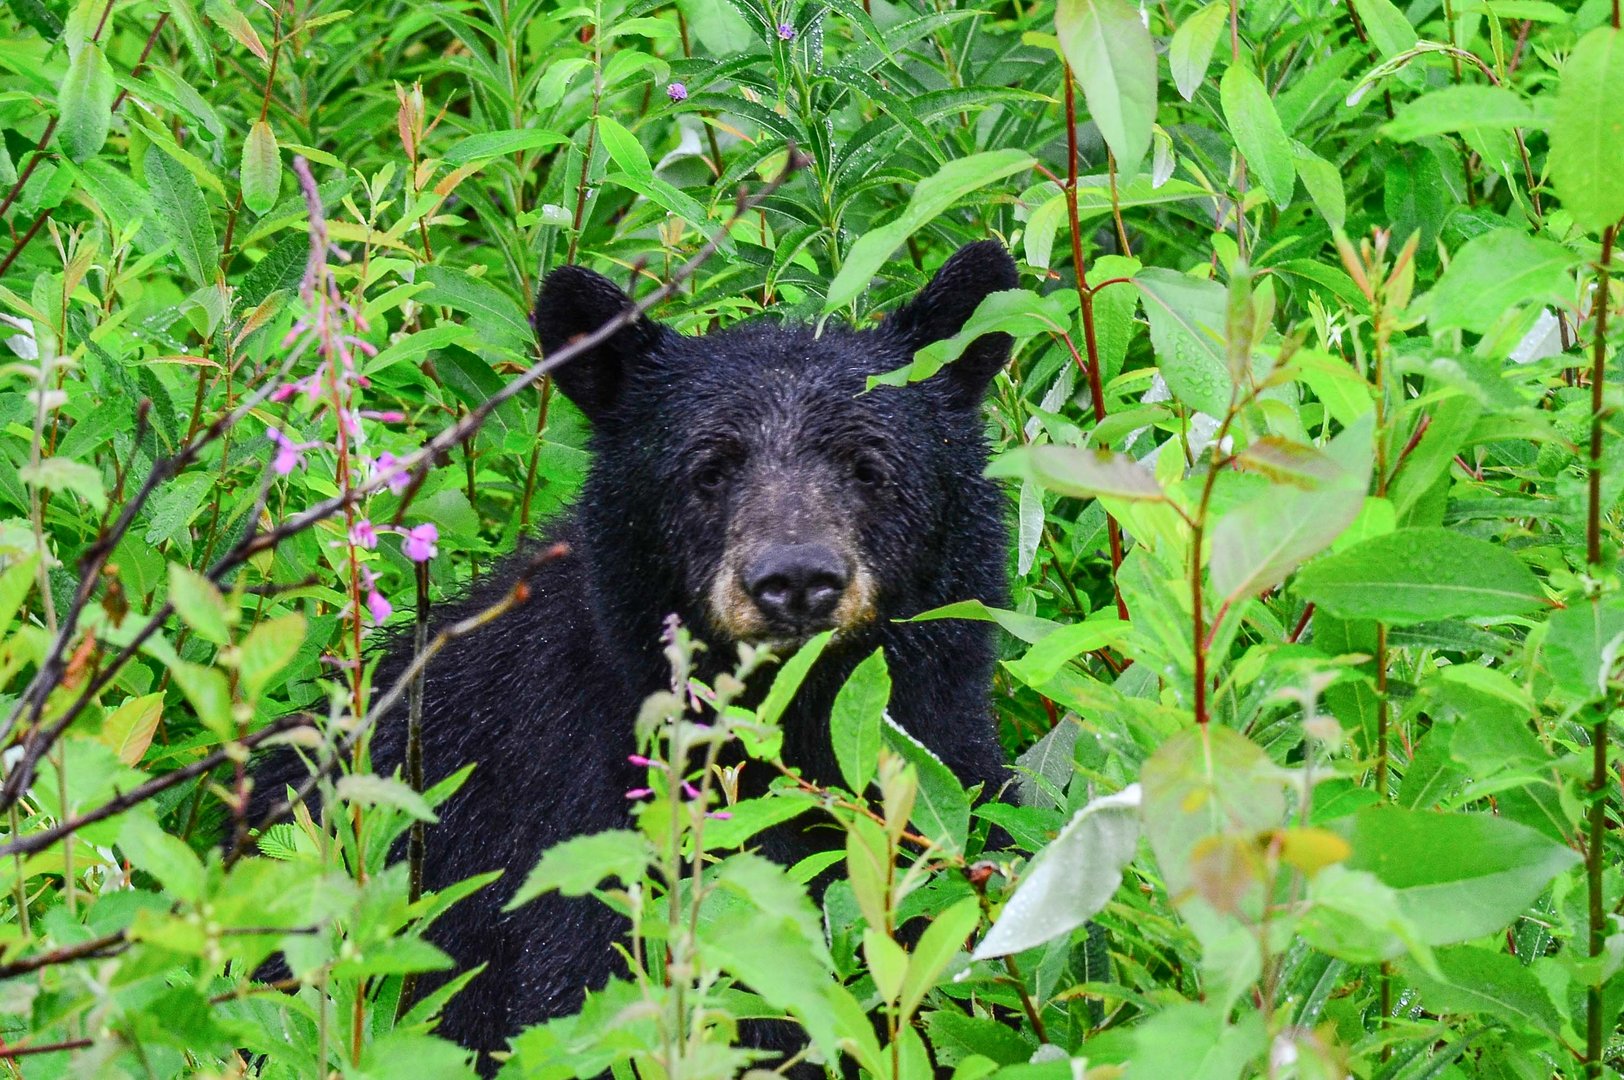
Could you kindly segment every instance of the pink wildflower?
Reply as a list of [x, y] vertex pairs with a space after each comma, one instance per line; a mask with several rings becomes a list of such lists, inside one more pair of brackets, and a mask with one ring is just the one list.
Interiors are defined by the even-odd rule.
[[631, 800], [639, 800], [648, 797], [654, 793], [651, 788], [635, 788], [627, 791], [625, 797]]
[[417, 562], [424, 562], [437, 555], [436, 543], [438, 539], [437, 527], [432, 523], [426, 523], [407, 530], [403, 547], [404, 554], [410, 559]]
[[364, 518], [356, 521], [350, 530], [349, 535], [350, 544], [369, 550], [377, 548], [378, 540], [376, 529], [369, 520]]

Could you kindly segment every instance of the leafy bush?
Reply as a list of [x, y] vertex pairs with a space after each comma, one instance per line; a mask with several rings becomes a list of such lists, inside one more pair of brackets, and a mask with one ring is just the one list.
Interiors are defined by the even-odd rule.
[[[650, 785], [630, 826], [546, 853], [523, 891], [591, 892], [631, 913], [630, 978], [516, 1040], [506, 1075], [726, 1075], [747, 1067], [738, 1021], [786, 1014], [805, 1027], [809, 1062], [846, 1061], [874, 1077], [958, 1076], [1495, 1078], [1614, 1075], [1624, 973], [1615, 722], [1624, 624], [1617, 551], [1624, 458], [1609, 281], [1624, 196], [1624, 53], [1617, 0], [1249, 1], [900, 2], [240, 4], [233, 0], [12, 0], [0, 29], [0, 332], [10, 355], [0, 386], [0, 690], [4, 690], [0, 1055], [11, 1075], [467, 1076], [466, 1054], [431, 1031], [457, 981], [411, 1005], [413, 980], [448, 963], [420, 934], [485, 880], [429, 896], [387, 854], [447, 793], [365, 773], [368, 726], [411, 686], [370, 686], [368, 637], [453, 590], [573, 496], [583, 472], [584, 420], [549, 388], [524, 312], [542, 272], [569, 261], [617, 273], [684, 330], [755, 317], [875, 319], [963, 241], [998, 235], [1022, 260], [1027, 289], [989, 298], [967, 331], [1006, 330], [1019, 344], [988, 411], [1017, 526], [1014, 610], [959, 605], [928, 616], [991, 619], [1008, 633], [996, 692], [1017, 793], [981, 805], [883, 713], [890, 682], [877, 655], [849, 683], [830, 726], [846, 789], [820, 790], [785, 771], [768, 798], [737, 803], [714, 750], [735, 738], [772, 768], [777, 713], [823, 642], [784, 660], [759, 711], [731, 705], [737, 685], [691, 686], [686, 632], [672, 628], [673, 693], [652, 700], [639, 725]], [[342, 768], [323, 802], [341, 811], [266, 828], [246, 818], [246, 753], [276, 739]], [[818, 864], [781, 869], [747, 850], [759, 829], [803, 812], [832, 815], [847, 843]], [[947, 341], [890, 378], [921, 378], [956, 355]], [[272, 986], [251, 977], [278, 950], [292, 977]], [[819, 915], [805, 885], [838, 862]]]

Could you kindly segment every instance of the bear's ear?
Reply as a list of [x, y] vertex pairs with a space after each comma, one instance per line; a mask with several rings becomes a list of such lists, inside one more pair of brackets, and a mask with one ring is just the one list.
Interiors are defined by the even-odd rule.
[[[965, 245], [944, 264], [921, 293], [894, 314], [889, 323], [903, 334], [909, 348], [915, 350], [958, 333], [979, 305], [989, 294], [1018, 287], [1017, 265], [999, 241], [987, 240]], [[951, 388], [954, 400], [969, 406], [979, 405], [996, 373], [1008, 362], [1012, 340], [1007, 333], [990, 333], [976, 339], [935, 378]]]
[[[634, 305], [630, 297], [608, 279], [583, 267], [566, 265], [552, 271], [541, 286], [531, 319], [545, 358], [576, 339], [593, 332]], [[593, 347], [552, 372], [557, 388], [595, 422], [613, 407], [629, 369], [658, 347], [665, 328], [641, 316]]]

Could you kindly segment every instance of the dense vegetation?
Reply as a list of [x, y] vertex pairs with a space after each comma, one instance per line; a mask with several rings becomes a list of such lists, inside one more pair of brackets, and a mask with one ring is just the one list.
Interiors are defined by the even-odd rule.
[[[931, 0], [640, 3], [10, 0], [0, 24], [0, 732], [0, 1061], [11, 1076], [464, 1076], [465, 1054], [431, 1034], [447, 990], [403, 1010], [403, 985], [445, 961], [419, 934], [471, 888], [423, 897], [387, 850], [445, 794], [363, 774], [368, 723], [407, 687], [370, 686], [368, 639], [482, 573], [579, 486], [584, 421], [548, 387], [524, 314], [541, 274], [581, 261], [658, 298], [655, 314], [690, 332], [747, 318], [877, 319], [964, 241], [998, 235], [1017, 253], [1026, 289], [990, 298], [971, 323], [1019, 342], [987, 415], [1016, 526], [1014, 610], [954, 609], [1008, 631], [997, 691], [1020, 804], [972, 806], [950, 774], [882, 718], [889, 685], [881, 658], [858, 670], [831, 725], [847, 790], [817, 791], [787, 775], [771, 798], [733, 805], [706, 752], [735, 737], [770, 762], [776, 714], [823, 642], [786, 661], [760, 710], [727, 709], [732, 684], [654, 700], [640, 724], [651, 777], [632, 829], [577, 841], [542, 861], [524, 891], [592, 891], [634, 913], [633, 978], [518, 1040], [506, 1076], [724, 1076], [746, 1067], [735, 1019], [788, 1012], [807, 1029], [813, 1061], [844, 1054], [873, 1077], [959, 1076], [1520, 1078], [1611, 1075], [1623, 1064], [1624, 948], [1617, 724], [1624, 609], [1619, 560], [1624, 449], [1609, 272], [1624, 195], [1624, 49], [1617, 0], [1157, 0], [1009, 0], [973, 10]], [[344, 767], [323, 815], [252, 834], [243, 814], [246, 749], [276, 737]], [[847, 828], [843, 876], [815, 911], [802, 886], [825, 864], [780, 869], [746, 852], [754, 831], [819, 805]], [[271, 988], [250, 977], [278, 949], [294, 978]], [[955, 354], [938, 346], [895, 378], [921, 378]], [[980, 851], [991, 823], [1015, 839], [1012, 851]], [[669, 648], [681, 690], [689, 651], [680, 632]]]

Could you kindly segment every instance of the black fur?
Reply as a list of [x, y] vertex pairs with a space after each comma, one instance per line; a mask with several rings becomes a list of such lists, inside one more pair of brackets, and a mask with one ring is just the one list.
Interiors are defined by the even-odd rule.
[[[426, 887], [437, 890], [483, 870], [505, 869], [504, 877], [442, 918], [429, 936], [463, 966], [490, 965], [446, 1009], [440, 1033], [474, 1049], [499, 1049], [524, 1026], [578, 1009], [585, 989], [602, 984], [616, 965], [609, 945], [622, 926], [602, 903], [549, 896], [509, 914], [500, 908], [547, 847], [570, 836], [628, 824], [627, 792], [645, 779], [628, 761], [639, 702], [670, 679], [659, 645], [663, 619], [675, 611], [709, 646], [710, 669], [735, 657], [706, 605], [707, 589], [729, 540], [727, 503], [765, 475], [800, 485], [847, 525], [858, 557], [875, 577], [878, 618], [836, 640], [784, 718], [784, 758], [814, 780], [840, 782], [826, 730], [829, 704], [856, 662], [883, 644], [894, 682], [891, 714], [969, 783], [997, 791], [1006, 777], [988, 694], [995, 653], [987, 624], [956, 620], [900, 625], [889, 620], [969, 597], [1004, 605], [1007, 543], [1002, 495], [982, 474], [986, 456], [980, 400], [1010, 350], [1007, 335], [987, 335], [942, 374], [921, 384], [864, 393], [865, 377], [905, 365], [919, 347], [955, 333], [988, 292], [1016, 287], [1015, 266], [1000, 245], [989, 241], [962, 248], [917, 298], [874, 331], [750, 326], [689, 338], [643, 319], [556, 373], [557, 386], [591, 417], [593, 464], [576, 507], [546, 531], [546, 541], [568, 544], [568, 554], [538, 567], [527, 605], [441, 653], [427, 675], [423, 750], [430, 784], [471, 761], [478, 767], [427, 833]], [[595, 329], [629, 302], [606, 278], [567, 266], [546, 279], [533, 319], [545, 353]], [[788, 864], [839, 838], [831, 829], [785, 828], [767, 837], [765, 854]], [[507, 592], [513, 563], [435, 615], [440, 625], [486, 607]], [[372, 750], [375, 768], [387, 774], [404, 762], [404, 715], [382, 724]], [[257, 770], [260, 799], [275, 797], [289, 776], [286, 758]], [[701, 496], [694, 470], [723, 467], [731, 487]], [[388, 686], [407, 659], [398, 649], [382, 662], [374, 683]], [[869, 471], [855, 483], [852, 464], [860, 455]]]

